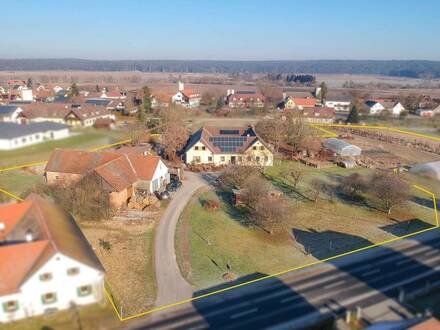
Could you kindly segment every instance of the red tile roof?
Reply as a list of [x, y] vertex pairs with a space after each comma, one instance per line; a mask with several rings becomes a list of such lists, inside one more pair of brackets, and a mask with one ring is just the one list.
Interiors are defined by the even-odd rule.
[[318, 102], [318, 100], [313, 98], [292, 98], [293, 101], [296, 106], [315, 106]]
[[4, 230], [0, 230], [0, 240], [5, 238], [13, 229], [16, 225], [23, 217], [29, 210], [32, 204], [31, 202], [27, 201], [22, 203], [14, 204], [0, 205], [0, 223], [3, 223], [5, 227]]
[[52, 154], [46, 166], [45, 171], [50, 172], [65, 173], [85, 175], [89, 173], [94, 172], [110, 185], [115, 191], [120, 191], [140, 180], [152, 180], [155, 171], [159, 163], [161, 157], [146, 155], [126, 154], [119, 152], [96, 152], [82, 151], [70, 149], [56, 149]]
[[31, 217], [29, 218], [32, 222], [30, 226], [34, 229], [36, 225], [41, 232], [34, 237], [34, 242], [28, 242], [14, 243], [6, 245], [0, 245], [0, 295], [10, 294], [18, 291], [21, 285], [25, 280], [42, 266], [57, 252], [83, 263], [98, 270], [103, 271], [102, 266], [73, 218], [64, 210], [34, 194], [30, 194], [25, 202], [9, 205], [7, 205], [8, 209], [1, 207], [2, 214], [8, 211], [15, 223], [19, 222], [27, 213], [23, 211], [32, 209]]
[[41, 257], [47, 260], [47, 256], [53, 254], [53, 250], [48, 240], [47, 240], [3, 246], [0, 247], [0, 279], [1, 277], [0, 286], [0, 296], [10, 294], [18, 291], [24, 280], [28, 277], [32, 270]]

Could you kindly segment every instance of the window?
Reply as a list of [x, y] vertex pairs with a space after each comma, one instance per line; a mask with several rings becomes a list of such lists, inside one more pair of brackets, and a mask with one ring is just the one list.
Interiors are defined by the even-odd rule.
[[85, 286], [78, 287], [77, 290], [77, 295], [80, 297], [82, 297], [90, 295], [92, 293], [92, 289], [91, 285], [83, 285]]
[[242, 162], [242, 156], [238, 156], [238, 162]]
[[57, 297], [56, 293], [46, 293], [41, 296], [42, 303], [44, 304], [48, 304], [55, 303], [57, 301]]
[[255, 146], [253, 146], [253, 150], [257, 150], [257, 147]]
[[258, 156], [256, 156], [256, 161], [259, 162], [260, 161], [260, 157]]
[[196, 163], [200, 163], [201, 161], [201, 157], [199, 156], [194, 156], [193, 158], [193, 162]]
[[264, 146], [260, 146], [260, 150], [264, 150], [265, 149]]
[[251, 156], [247, 156], [247, 161], [251, 161], [252, 159], [252, 157]]
[[14, 312], [18, 310], [19, 306], [17, 301], [7, 301], [2, 304], [3, 306], [3, 311], [6, 312]]
[[265, 163], [266, 162], [269, 160], [268, 156], [264, 156]]
[[212, 156], [208, 156], [208, 162], [212, 162], [213, 159]]
[[67, 275], [72, 276], [78, 275], [80, 271], [81, 270], [77, 267], [71, 267], [73, 268], [69, 268], [67, 271]]
[[199, 147], [197, 146], [194, 147], [195, 150], [199, 150]]
[[52, 274], [50, 273], [44, 273], [39, 276], [39, 277], [41, 281], [50, 281], [52, 278]]
[[204, 146], [201, 147], [202, 150], [206, 150], [206, 147]]
[[225, 156], [221, 156], [221, 161], [224, 162], [225, 160]]

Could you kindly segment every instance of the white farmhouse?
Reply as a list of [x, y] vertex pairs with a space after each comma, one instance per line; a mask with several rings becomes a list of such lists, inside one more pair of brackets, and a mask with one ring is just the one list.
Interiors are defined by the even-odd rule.
[[185, 153], [185, 162], [188, 164], [211, 164], [218, 166], [233, 164], [271, 166], [273, 165], [273, 154], [269, 147], [256, 133], [252, 127], [242, 128], [229, 128], [203, 127], [192, 135], [187, 145]]
[[399, 116], [405, 109], [403, 105], [399, 102], [395, 102], [391, 101], [390, 102], [386, 101], [387, 102], [383, 102], [383, 106], [394, 116]]
[[342, 112], [348, 112], [350, 109], [351, 102], [350, 101], [342, 100], [327, 100], [329, 101], [325, 101], [325, 107], [333, 108], [335, 111]]
[[104, 270], [89, 244], [71, 216], [53, 204], [32, 193], [23, 203], [4, 205], [0, 206], [0, 279], [0, 323], [8, 322], [43, 314], [47, 312], [68, 309], [72, 303], [82, 305], [99, 302], [103, 297]]
[[183, 106], [187, 108], [195, 108], [200, 106], [201, 97], [200, 93], [190, 90], [185, 88], [183, 83], [179, 81], [178, 90], [178, 92], [171, 97], [171, 101], [175, 104], [177, 104]]
[[43, 142], [50, 140], [57, 140], [65, 138], [69, 136], [69, 126], [51, 122], [43, 122], [24, 124], [20, 124], [9, 122], [0, 122], [0, 150], [10, 150], [28, 146]]
[[368, 108], [371, 115], [375, 115], [380, 113], [385, 109], [384, 105], [380, 102], [375, 100], [369, 100], [365, 102], [365, 104]]

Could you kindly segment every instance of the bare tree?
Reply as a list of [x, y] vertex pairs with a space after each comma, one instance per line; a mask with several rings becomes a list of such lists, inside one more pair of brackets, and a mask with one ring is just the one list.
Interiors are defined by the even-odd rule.
[[286, 169], [284, 175], [283, 175], [287, 180], [291, 182], [294, 189], [296, 190], [298, 185], [301, 181], [303, 178], [305, 173], [303, 169], [299, 166], [294, 166], [296, 167]]
[[317, 179], [313, 179], [311, 183], [312, 199], [316, 204], [320, 196], [324, 189], [324, 184], [321, 180]]
[[380, 208], [384, 209], [390, 215], [392, 208], [396, 206], [401, 205], [408, 201], [410, 188], [409, 184], [398, 176], [397, 175], [379, 172], [376, 172], [371, 178], [369, 185], [370, 188], [369, 191], [373, 198], [374, 203]]
[[250, 215], [254, 218], [258, 225], [259, 225], [272, 235], [277, 230], [283, 229], [287, 226], [290, 221], [292, 217], [292, 208], [290, 204], [283, 198], [271, 198], [266, 195], [260, 196], [258, 203], [253, 204], [250, 208]]
[[301, 116], [301, 112], [297, 110], [289, 110], [286, 114], [286, 137], [287, 143], [289, 143], [297, 152], [300, 148], [300, 143], [302, 139], [306, 136], [307, 130], [308, 125]]
[[363, 192], [366, 190], [367, 186], [366, 178], [360, 174], [358, 173], [354, 173], [350, 175], [342, 178], [339, 187], [345, 194], [353, 198], [358, 198], [361, 192]]
[[177, 160], [177, 153], [186, 145], [189, 136], [186, 127], [180, 122], [167, 122], [164, 127], [164, 131], [161, 137], [161, 141], [164, 148], [165, 155], [168, 159], [173, 160]]

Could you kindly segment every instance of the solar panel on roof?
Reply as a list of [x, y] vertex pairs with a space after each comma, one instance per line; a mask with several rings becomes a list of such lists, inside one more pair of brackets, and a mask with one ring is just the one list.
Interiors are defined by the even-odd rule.
[[232, 130], [222, 129], [219, 131], [221, 135], [237, 135], [239, 134], [239, 130]]

